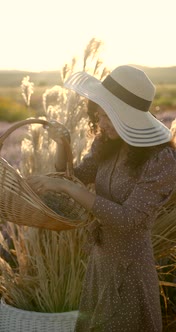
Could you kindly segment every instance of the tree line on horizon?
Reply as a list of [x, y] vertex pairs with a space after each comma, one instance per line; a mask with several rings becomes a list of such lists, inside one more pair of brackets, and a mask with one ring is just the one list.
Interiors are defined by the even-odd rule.
[[[22, 78], [26, 76], [30, 76], [30, 78], [34, 83], [37, 86], [48, 86], [59, 85], [62, 83], [61, 72], [60, 70], [35, 72], [18, 70], [0, 70], [0, 87], [16, 87], [20, 86]], [[154, 67], [140, 66], [136, 65], [136, 67], [140, 68], [146, 72], [146, 73], [150, 78], [154, 84], [176, 84], [176, 66], [170, 67]]]

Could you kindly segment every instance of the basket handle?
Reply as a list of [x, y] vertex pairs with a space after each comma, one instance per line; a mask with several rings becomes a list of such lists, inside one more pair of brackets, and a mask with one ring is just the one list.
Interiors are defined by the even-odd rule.
[[[47, 126], [51, 128], [53, 127], [53, 124], [46, 120], [38, 119], [25, 119], [27, 120], [23, 120], [17, 123], [16, 123], [6, 130], [6, 132], [0, 136], [0, 151], [1, 151], [3, 144], [7, 137], [14, 131], [22, 126], [32, 124], [37, 124], [35, 123], [41, 124], [47, 127]], [[67, 139], [63, 136], [64, 137], [61, 137], [64, 147], [66, 154], [66, 161], [67, 159], [66, 166], [66, 175], [67, 177], [71, 177], [73, 174], [73, 157], [70, 145]]]

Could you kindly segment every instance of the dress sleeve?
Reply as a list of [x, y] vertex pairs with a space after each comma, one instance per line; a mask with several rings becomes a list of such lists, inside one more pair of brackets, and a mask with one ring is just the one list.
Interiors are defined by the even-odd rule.
[[81, 163], [76, 167], [74, 169], [74, 175], [81, 181], [86, 185], [89, 184], [94, 183], [95, 181], [96, 176], [97, 172], [97, 164], [94, 159], [92, 155], [92, 151], [89, 152], [83, 159]]
[[174, 190], [176, 181], [176, 157], [173, 150], [171, 148], [165, 147], [160, 153], [147, 163], [141, 177], [137, 182], [132, 192], [126, 201], [121, 205], [97, 195], [93, 206], [92, 211], [97, 218], [101, 220], [102, 224], [106, 224], [108, 223], [122, 231], [129, 230], [134, 228], [150, 228], [157, 215], [159, 208], [166, 203]]

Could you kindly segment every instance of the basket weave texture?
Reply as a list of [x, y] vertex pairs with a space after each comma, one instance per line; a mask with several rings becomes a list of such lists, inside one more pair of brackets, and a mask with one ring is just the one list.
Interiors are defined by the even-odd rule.
[[78, 311], [74, 311], [62, 313], [45, 313], [35, 312], [18, 309], [7, 304], [1, 299], [0, 310], [0, 332], [50, 332], [48, 331], [55, 332], [73, 332], [78, 314]]
[[[15, 223], [19, 225], [25, 225], [39, 228], [43, 228], [57, 231], [73, 229], [77, 227], [85, 226], [86, 223], [89, 222], [91, 217], [89, 212], [84, 209], [81, 205], [64, 193], [56, 194], [49, 193], [40, 197], [33, 191], [26, 181], [6, 160], [1, 157], [0, 160], [0, 217], [3, 221], [7, 221]], [[72, 181], [83, 187], [85, 186], [73, 175], [72, 151], [71, 150], [70, 145], [67, 140], [63, 138], [63, 141], [67, 157], [67, 169], [65, 173], [61, 172], [46, 174], [50, 177], [61, 177]], [[11, 126], [0, 138], [0, 149], [2, 146], [4, 141], [12, 132], [22, 126], [34, 123], [39, 123], [48, 127], [52, 127], [51, 123], [47, 121], [39, 119], [28, 119]]]

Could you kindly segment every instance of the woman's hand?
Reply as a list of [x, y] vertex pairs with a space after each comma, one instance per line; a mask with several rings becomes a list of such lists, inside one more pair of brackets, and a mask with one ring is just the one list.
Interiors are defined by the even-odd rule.
[[[62, 137], [66, 138], [70, 144], [70, 134], [68, 130], [63, 124], [59, 123], [56, 121], [51, 121], [52, 127], [47, 126], [47, 130], [50, 138], [57, 142], [58, 143], [62, 143]], [[46, 129], [46, 126], [45, 127]]]
[[27, 177], [27, 182], [32, 189], [38, 194], [42, 194], [48, 191], [57, 192], [65, 192], [67, 183], [69, 180], [61, 178], [53, 178], [43, 175], [39, 176], [32, 176], [28, 178]]
[[50, 191], [58, 193], [62, 192], [67, 194], [84, 207], [88, 210], [92, 210], [91, 209], [94, 203], [96, 195], [93, 193], [89, 192], [87, 188], [81, 186], [76, 183], [65, 178], [59, 177], [61, 178], [53, 178], [43, 175], [39, 176], [32, 176], [27, 179], [27, 182], [32, 189], [38, 194], [42, 194], [48, 191]]
[[67, 156], [66, 154], [65, 143], [62, 138], [66, 139], [68, 142], [69, 144], [71, 140], [70, 138], [70, 134], [68, 130], [63, 124], [59, 123], [56, 121], [51, 121], [52, 127], [48, 126], [47, 127], [45, 126], [47, 129], [49, 137], [54, 140], [57, 144], [55, 159], [55, 165], [56, 171], [65, 171], [66, 169]]

